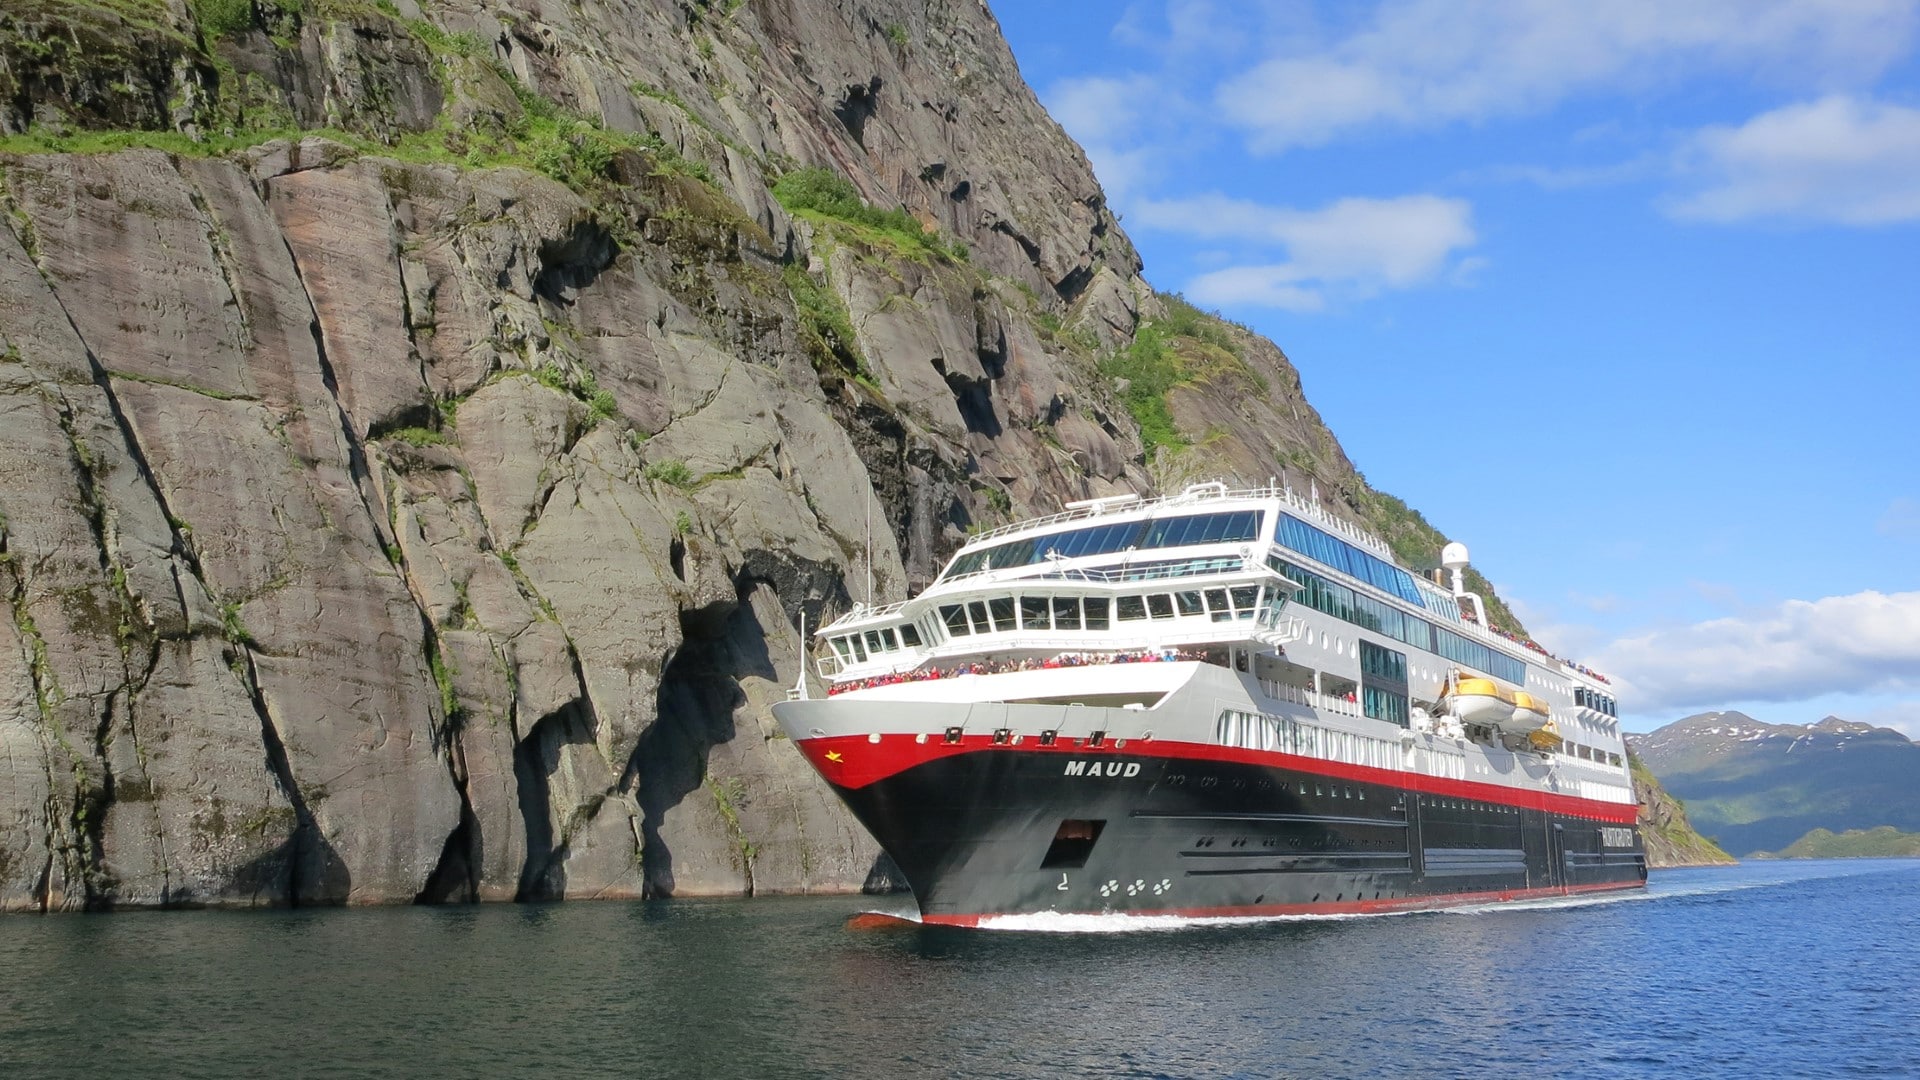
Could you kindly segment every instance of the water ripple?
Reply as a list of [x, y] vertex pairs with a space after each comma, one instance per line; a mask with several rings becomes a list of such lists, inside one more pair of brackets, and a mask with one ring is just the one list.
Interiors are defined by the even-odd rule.
[[875, 905], [858, 897], [442, 909], [146, 914], [0, 919], [0, 1077], [449, 1076], [1136, 1077], [1555, 1076], [1920, 1076], [1911, 1024], [1920, 1011], [1919, 862], [1772, 863], [1657, 874], [1646, 894], [1530, 902], [1381, 917], [1192, 920], [1054, 916], [1005, 921], [1001, 934], [922, 926], [849, 931], [847, 917]]

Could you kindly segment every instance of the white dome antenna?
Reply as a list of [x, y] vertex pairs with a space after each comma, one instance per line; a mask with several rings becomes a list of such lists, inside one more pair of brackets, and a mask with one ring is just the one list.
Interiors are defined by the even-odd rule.
[[1476, 622], [1483, 628], [1488, 626], [1483, 602], [1479, 596], [1466, 591], [1463, 579], [1462, 572], [1469, 564], [1469, 554], [1466, 545], [1456, 542], [1449, 542], [1443, 549], [1441, 556], [1442, 565], [1450, 574], [1452, 592], [1456, 598], [1471, 600]]

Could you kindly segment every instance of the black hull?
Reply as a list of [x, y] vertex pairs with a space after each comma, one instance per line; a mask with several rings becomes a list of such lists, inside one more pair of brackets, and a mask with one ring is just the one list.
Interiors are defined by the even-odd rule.
[[1220, 915], [1394, 910], [1638, 887], [1646, 881], [1645, 856], [1628, 806], [1608, 820], [1243, 762], [1105, 752], [1080, 753], [998, 747], [926, 760], [858, 787], [835, 789], [896, 862], [913, 889], [925, 921], [970, 924], [996, 915], [1047, 912]]

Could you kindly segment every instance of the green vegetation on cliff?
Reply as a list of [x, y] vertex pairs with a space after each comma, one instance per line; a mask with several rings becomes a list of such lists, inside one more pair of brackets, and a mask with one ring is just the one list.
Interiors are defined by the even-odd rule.
[[[655, 133], [622, 132], [525, 84], [473, 34], [449, 34], [428, 20], [401, 20], [392, 5], [323, 0], [198, 0], [189, 8], [196, 24], [169, 25], [169, 6], [156, 0], [35, 0], [33, 10], [0, 18], [0, 61], [26, 58], [49, 66], [70, 62], [71, 40], [50, 31], [64, 25], [78, 41], [86, 29], [132, 50], [124, 62], [133, 65], [147, 48], [187, 60], [167, 111], [112, 110], [127, 115], [103, 126], [41, 125], [0, 138], [0, 153], [99, 153], [144, 147], [192, 157], [220, 156], [277, 139], [319, 135], [358, 151], [419, 163], [454, 163], [476, 168], [510, 166], [531, 167], [581, 192], [617, 179], [616, 158], [623, 151], [646, 154], [651, 168], [678, 172], [710, 184], [713, 178], [704, 163], [687, 159]], [[301, 29], [339, 26], [391, 43], [387, 71], [371, 65], [361, 75], [371, 98], [389, 100], [406, 92], [425, 93], [417, 76], [423, 72], [443, 95], [472, 97], [476, 107], [461, 110], [438, 108], [414, 126], [330, 108], [323, 122], [303, 124], [257, 73], [240, 71], [220, 43], [251, 33], [273, 52], [295, 53]], [[83, 99], [103, 110], [141, 87], [117, 77]], [[0, 72], [0, 90], [10, 80]]]
[[829, 223], [843, 228], [851, 226], [856, 235], [873, 246], [882, 246], [903, 257], [921, 259], [932, 257], [966, 259], [968, 249], [956, 240], [951, 246], [942, 241], [937, 231], [929, 229], [911, 215], [900, 209], [885, 209], [869, 205], [848, 180], [827, 169], [811, 168], [790, 171], [779, 177], [772, 186], [773, 194], [790, 213], [816, 223]]
[[1164, 314], [1141, 325], [1132, 342], [1101, 361], [1099, 368], [1103, 374], [1125, 383], [1120, 396], [1139, 429], [1143, 446], [1150, 456], [1161, 450], [1177, 451], [1193, 441], [1177, 427], [1167, 396], [1177, 386], [1204, 385], [1230, 373], [1264, 389], [1264, 380], [1246, 364], [1238, 342], [1224, 319], [1195, 307], [1178, 294], [1160, 294]]

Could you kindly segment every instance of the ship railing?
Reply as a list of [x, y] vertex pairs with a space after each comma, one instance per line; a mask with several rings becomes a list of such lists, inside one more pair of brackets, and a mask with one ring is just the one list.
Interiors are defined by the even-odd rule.
[[820, 627], [815, 635], [823, 635], [838, 629], [842, 629], [849, 624], [887, 617], [898, 613], [911, 600], [904, 600], [877, 607], [857, 602], [852, 608], [829, 625]]
[[1312, 500], [1301, 496], [1289, 487], [1277, 490], [1267, 489], [1267, 495], [1279, 497], [1288, 508], [1313, 519], [1315, 523], [1324, 526], [1350, 540], [1386, 558], [1391, 562], [1396, 561], [1389, 545], [1379, 537], [1333, 514]]
[[[1030, 563], [1015, 567], [989, 568], [941, 579], [938, 585], [941, 595], [947, 595], [950, 586], [965, 584], [971, 587], [1004, 581], [1012, 583], [1073, 581], [1100, 584], [1115, 584], [1240, 573], [1272, 574], [1257, 552], [1198, 556], [1170, 565], [1121, 566], [1117, 568], [1075, 568], [1052, 564]], [[1044, 566], [1049, 567], [1043, 572], [1033, 572]]]
[[1266, 570], [1255, 558], [1248, 557], [1219, 557], [1193, 560], [1186, 564], [1172, 566], [1124, 567], [1112, 570], [1090, 569], [1058, 569], [1043, 575], [1036, 575], [1028, 580], [1059, 581], [1079, 581], [1098, 584], [1114, 584], [1141, 581], [1155, 581]]
[[1355, 719], [1363, 718], [1358, 702], [1351, 702], [1337, 696], [1318, 692], [1311, 689], [1269, 680], [1259, 680], [1263, 691], [1271, 699], [1290, 703], [1312, 709], [1321, 714], [1342, 716]]
[[1285, 505], [1382, 556], [1392, 559], [1391, 547], [1379, 537], [1333, 514], [1312, 500], [1277, 482], [1259, 487], [1232, 489], [1218, 481], [1191, 485], [1179, 493], [1106, 507], [1095, 505], [1079, 507], [1038, 518], [1014, 522], [977, 533], [967, 541], [969, 547], [1002, 537], [1062, 523], [1115, 513], [1167, 507], [1202, 501], [1279, 498]]

